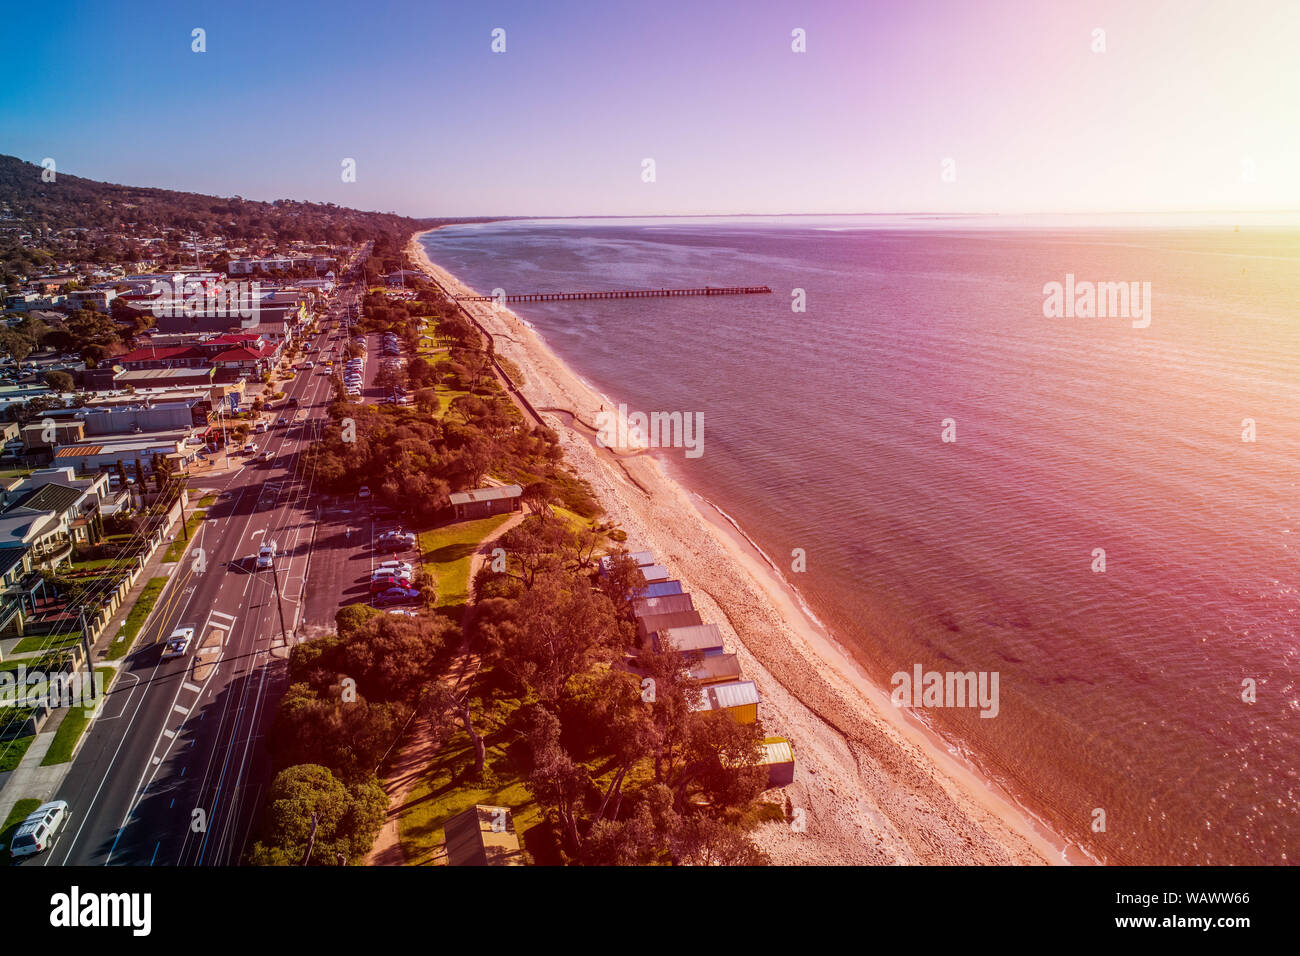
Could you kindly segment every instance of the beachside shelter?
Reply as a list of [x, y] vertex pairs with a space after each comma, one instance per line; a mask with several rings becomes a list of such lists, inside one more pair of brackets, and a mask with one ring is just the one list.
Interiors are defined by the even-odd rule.
[[650, 615], [637, 619], [638, 638], [643, 642], [647, 640], [652, 633], [668, 628], [693, 626], [703, 624], [703, 620], [698, 611], [690, 610], [671, 613]]
[[477, 805], [448, 820], [444, 826], [448, 865], [455, 866], [524, 866], [522, 853], [509, 808], [481, 805]]
[[516, 484], [511, 485], [486, 487], [463, 492], [452, 493], [448, 498], [457, 520], [477, 519], [520, 510], [521, 505], [522, 487]]
[[[697, 652], [707, 656], [723, 653], [723, 639], [718, 626], [714, 624], [699, 624], [683, 626], [658, 628], [653, 632], [653, 645], [656, 651], [663, 651], [669, 644], [680, 653], [688, 653]], [[665, 617], [674, 617], [677, 615], [668, 615]]]
[[671, 576], [670, 572], [666, 568], [661, 565], [655, 564], [640, 566], [639, 570], [648, 584], [652, 584], [669, 580]]
[[705, 657], [688, 671], [690, 678], [703, 684], [723, 683], [737, 681], [743, 678], [737, 654], [716, 653]]
[[694, 610], [693, 598], [688, 594], [673, 594], [656, 597], [639, 598], [634, 601], [633, 611], [636, 618], [658, 614], [671, 613]]
[[753, 681], [737, 681], [733, 682], [710, 685], [700, 688], [691, 708], [694, 712], [709, 711], [721, 711], [726, 713], [739, 724], [751, 724], [757, 720], [757, 705], [761, 701], [755, 685]]
[[638, 598], [649, 598], [684, 593], [683, 588], [680, 581], [673, 580], [650, 584], [633, 595]]
[[792, 745], [785, 737], [767, 737], [760, 747], [760, 763], [768, 768], [769, 776], [769, 787], [782, 787], [793, 783], [795, 767]]

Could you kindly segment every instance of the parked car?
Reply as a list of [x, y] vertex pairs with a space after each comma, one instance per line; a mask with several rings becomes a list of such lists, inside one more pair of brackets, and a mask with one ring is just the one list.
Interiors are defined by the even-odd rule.
[[407, 608], [391, 608], [385, 613], [413, 618], [418, 616], [417, 611]]
[[277, 544], [273, 539], [264, 542], [259, 549], [258, 556], [256, 562], [256, 568], [260, 570], [272, 568], [274, 559], [277, 553]]
[[195, 632], [194, 628], [181, 627], [174, 630], [166, 641], [162, 655], [164, 659], [179, 657], [183, 656], [188, 650]]
[[40, 853], [49, 848], [60, 830], [65, 827], [70, 817], [70, 808], [66, 801], [58, 800], [42, 804], [26, 817], [19, 825], [10, 843], [10, 856], [15, 859]]
[[393, 589], [411, 589], [412, 583], [409, 579], [390, 576], [385, 576], [371, 581], [369, 590], [371, 594], [380, 594]]
[[396, 560], [383, 561], [376, 570], [394, 570], [400, 573], [409, 574], [413, 573], [413, 566], [407, 562]]
[[383, 547], [390, 547], [394, 546], [403, 547], [415, 547], [417, 540], [416, 534], [408, 532], [392, 531], [380, 535], [376, 542]]
[[410, 601], [418, 598], [420, 594], [419, 589], [397, 587], [384, 591], [375, 597], [375, 606], [382, 606]]

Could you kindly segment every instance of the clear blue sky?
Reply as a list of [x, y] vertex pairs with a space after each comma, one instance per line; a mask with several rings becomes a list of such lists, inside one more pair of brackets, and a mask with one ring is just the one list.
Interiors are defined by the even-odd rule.
[[[95, 179], [263, 199], [291, 197], [418, 215], [545, 215], [768, 212], [1300, 209], [1300, 4], [1291, 0], [1143, 0], [946, 2], [713, 2], [340, 3], [251, 3], [85, 4], [12, 3], [6, 11], [0, 151]], [[793, 28], [807, 30], [807, 53], [790, 51]], [[194, 27], [206, 29], [207, 53], [190, 52]], [[506, 54], [491, 52], [491, 30], [506, 29]], [[357, 161], [357, 183], [339, 179], [344, 157]], [[641, 161], [655, 159], [657, 182], [641, 182]], [[1090, 49], [1096, 27], [1106, 29], [1106, 53]], [[940, 178], [945, 158], [955, 160], [956, 182]]]

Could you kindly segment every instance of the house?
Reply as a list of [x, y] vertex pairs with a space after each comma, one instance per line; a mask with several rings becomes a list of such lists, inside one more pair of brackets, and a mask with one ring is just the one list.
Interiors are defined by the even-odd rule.
[[427, 277], [422, 272], [411, 270], [397, 270], [385, 276], [385, 283], [390, 287], [403, 287], [408, 284], [412, 284], [417, 280], [428, 281]]
[[514, 827], [511, 811], [507, 808], [482, 805], [476, 805], [448, 820], [444, 825], [444, 832], [448, 866], [524, 866], [523, 854]]
[[29, 512], [55, 515], [59, 534], [78, 544], [94, 544], [103, 539], [103, 529], [99, 514], [99, 497], [94, 491], [53, 481], [28, 482], [26, 489], [2, 514]]
[[85, 426], [83, 422], [75, 420], [59, 421], [50, 417], [23, 425], [21, 431], [25, 453], [30, 454], [50, 450], [57, 446], [72, 444], [85, 439]]
[[689, 702], [690, 709], [695, 712], [724, 712], [739, 724], [751, 724], [757, 721], [757, 706], [761, 701], [755, 684], [751, 681], [733, 681], [733, 682], [709, 685], [699, 688]]
[[723, 640], [718, 626], [714, 624], [697, 624], [658, 629], [652, 633], [653, 648], [659, 653], [670, 647], [681, 653], [701, 653], [706, 657], [723, 653]]
[[521, 506], [522, 487], [516, 484], [488, 487], [450, 494], [449, 499], [456, 520], [465, 520], [486, 517], [520, 510]]

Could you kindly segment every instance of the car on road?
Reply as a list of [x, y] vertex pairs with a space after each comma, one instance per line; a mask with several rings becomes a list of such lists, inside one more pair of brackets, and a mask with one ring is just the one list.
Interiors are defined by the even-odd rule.
[[278, 418], [277, 425], [284, 425], [288, 424], [288, 419], [282, 416]]
[[274, 457], [274, 453], [270, 450], [266, 450], [259, 456], [259, 460], [265, 463], [269, 463], [273, 461]]
[[244, 446], [244, 453], [251, 455], [255, 455], [258, 450], [258, 446], [254, 443], [250, 442]]
[[290, 396], [287, 400], [286, 404], [289, 406], [297, 406], [299, 403], [298, 397]]
[[163, 659], [168, 659], [183, 656], [188, 650], [195, 632], [193, 628], [179, 627], [174, 630], [166, 641], [162, 654]]
[[303, 362], [301, 367], [304, 369], [309, 369], [314, 368], [314, 362], [310, 360]]
[[415, 547], [417, 540], [415, 533], [392, 531], [386, 532], [378, 537], [377, 544], [381, 547]]
[[273, 563], [277, 553], [277, 544], [273, 539], [265, 542], [261, 545], [256, 562], [256, 567], [258, 570], [269, 569], [273, 567]]
[[382, 592], [374, 598], [376, 606], [383, 606], [411, 601], [417, 599], [420, 595], [420, 590], [413, 588], [394, 587]]
[[21, 821], [10, 842], [10, 856], [15, 859], [38, 854], [49, 848], [60, 830], [65, 827], [70, 817], [70, 807], [66, 801], [56, 800], [41, 805]]
[[366, 499], [371, 496], [371, 492], [368, 486], [363, 485], [358, 489], [357, 496], [361, 499]]

